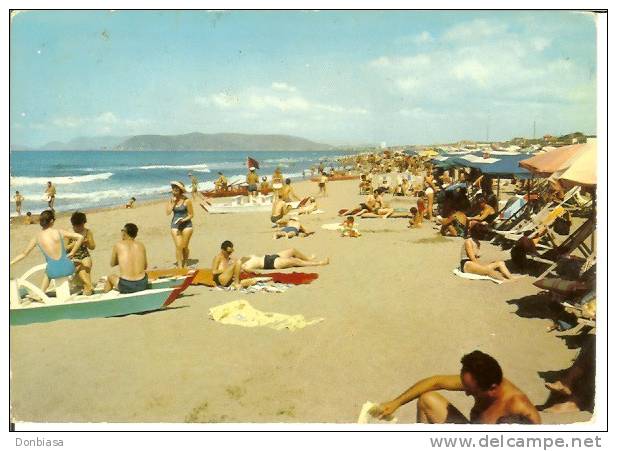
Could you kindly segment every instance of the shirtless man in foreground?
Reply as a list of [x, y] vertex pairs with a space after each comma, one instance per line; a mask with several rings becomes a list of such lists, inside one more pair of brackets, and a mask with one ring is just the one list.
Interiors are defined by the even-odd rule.
[[[443, 375], [433, 376], [419, 381], [398, 397], [393, 400], [380, 405], [374, 412], [381, 418], [392, 415], [398, 408], [417, 398], [417, 421], [431, 424], [454, 423], [496, 424], [507, 422], [514, 422], [513, 419], [534, 424], [540, 424], [541, 420], [537, 410], [524, 393], [504, 377], [497, 361], [489, 355], [476, 350], [461, 359], [462, 367], [460, 375]], [[468, 419], [436, 390], [463, 391], [474, 398], [475, 402]]]
[[284, 269], [294, 267], [321, 266], [329, 264], [329, 258], [317, 261], [314, 255], [306, 256], [296, 249], [292, 248], [282, 251], [280, 251], [276, 254], [258, 256], [254, 255], [242, 258], [242, 270], [249, 271], [263, 269], [267, 270], [278, 269]]
[[127, 223], [121, 230], [122, 239], [112, 248], [111, 267], [118, 265], [120, 269], [120, 276], [114, 275], [109, 275], [105, 281], [104, 292], [109, 292], [112, 288], [116, 289], [122, 294], [142, 291], [148, 289], [148, 278], [145, 272], [147, 268], [147, 261], [146, 250], [144, 244], [135, 240], [138, 232], [138, 228], [135, 224]]

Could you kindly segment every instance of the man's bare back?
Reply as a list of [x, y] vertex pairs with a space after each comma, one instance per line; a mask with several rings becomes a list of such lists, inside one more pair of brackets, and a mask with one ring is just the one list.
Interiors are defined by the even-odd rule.
[[500, 419], [516, 416], [522, 416], [527, 418], [533, 423], [540, 423], [539, 415], [534, 405], [532, 404], [524, 393], [508, 380], [504, 378], [499, 388], [500, 393], [498, 397], [490, 400], [479, 398], [475, 398], [475, 402], [470, 414], [470, 419], [471, 423], [486, 424], [496, 424], [500, 422]]
[[[140, 241], [130, 240], [123, 240], [116, 243], [112, 252], [112, 259], [114, 255], [116, 256], [116, 263], [120, 269], [120, 277], [124, 279], [133, 281], [143, 279], [145, 275], [145, 271], [147, 267], [146, 247]], [[113, 259], [112, 261], [112, 265], [114, 265]]]

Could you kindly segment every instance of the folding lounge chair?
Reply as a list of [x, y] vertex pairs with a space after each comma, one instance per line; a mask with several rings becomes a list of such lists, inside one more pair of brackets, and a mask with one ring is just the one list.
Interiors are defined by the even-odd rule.
[[537, 278], [540, 279], [544, 277], [555, 269], [559, 258], [570, 255], [577, 249], [585, 256], [586, 261], [582, 268], [585, 270], [595, 264], [596, 256], [595, 252], [584, 242], [595, 232], [595, 222], [592, 218], [584, 223], [569, 236], [558, 246], [545, 252], [538, 256], [528, 256], [533, 261], [549, 265], [547, 269]]

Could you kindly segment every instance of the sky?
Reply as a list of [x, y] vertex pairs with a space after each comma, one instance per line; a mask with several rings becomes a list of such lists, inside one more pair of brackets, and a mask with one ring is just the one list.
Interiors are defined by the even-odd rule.
[[232, 133], [287, 134], [336, 145], [386, 142], [390, 145], [452, 142], [464, 139], [497, 141], [519, 136], [532, 137], [536, 122], [536, 136], [581, 131], [590, 135], [596, 132], [596, 26], [592, 14], [575, 12], [415, 11], [213, 11], [31, 11], [18, 14], [12, 19], [10, 39], [10, 127], [12, 145], [38, 146], [50, 141], [66, 141], [79, 136], [125, 136], [137, 134]]

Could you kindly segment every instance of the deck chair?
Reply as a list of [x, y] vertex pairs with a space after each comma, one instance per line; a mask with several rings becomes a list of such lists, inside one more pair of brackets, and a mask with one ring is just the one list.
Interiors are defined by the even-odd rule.
[[33, 275], [46, 269], [47, 264], [40, 264], [25, 272], [22, 276], [10, 281], [10, 306], [18, 306], [24, 296], [24, 292], [36, 297], [42, 302], [46, 304], [60, 303], [66, 301], [71, 297], [70, 288], [70, 277], [66, 277], [50, 280], [49, 291], [55, 291], [55, 298], [51, 298], [38, 287], [27, 279]]
[[[544, 231], [545, 228], [549, 230], [545, 232], [548, 239], [554, 243], [554, 238], [550, 229], [550, 228], [558, 217], [564, 214], [566, 210], [562, 206], [558, 206], [551, 211], [548, 204], [537, 214], [532, 216], [530, 220], [525, 222], [513, 230], [503, 231], [494, 231], [502, 241], [515, 242], [527, 234], [531, 238], [533, 238]], [[541, 248], [543, 245], [539, 245]]]
[[537, 278], [540, 279], [544, 277], [555, 269], [559, 258], [570, 255], [577, 249], [585, 256], [585, 262], [582, 269], [583, 272], [590, 268], [596, 261], [596, 255], [594, 250], [590, 249], [585, 242], [595, 231], [595, 222], [592, 218], [584, 223], [569, 236], [558, 246], [543, 253], [538, 256], [528, 256], [533, 261], [549, 265], [547, 269]]

